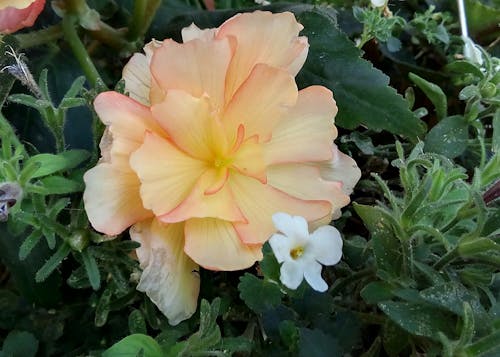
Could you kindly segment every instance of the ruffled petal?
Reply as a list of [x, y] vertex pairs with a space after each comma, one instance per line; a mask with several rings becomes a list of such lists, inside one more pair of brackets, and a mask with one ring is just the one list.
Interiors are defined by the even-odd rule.
[[232, 55], [232, 51], [228, 39], [224, 39], [215, 41], [203, 41], [198, 39], [194, 39], [184, 44], [179, 44], [171, 40], [165, 40], [162, 46], [156, 50], [153, 56], [151, 64], [151, 71], [153, 76], [161, 87], [165, 92], [171, 89], [177, 89], [182, 90], [196, 97], [201, 97], [204, 93], [209, 96], [213, 108], [220, 108], [223, 102], [225, 79], [228, 66]]
[[183, 43], [196, 39], [199, 39], [205, 41], [209, 41], [214, 39], [217, 31], [217, 29], [215, 28], [199, 29], [193, 22], [191, 25], [182, 29], [181, 32]]
[[266, 172], [266, 166], [264, 161], [262, 145], [257, 142], [257, 136], [253, 136], [242, 143], [240, 147], [233, 158], [232, 168], [233, 167], [238, 170], [241, 174], [255, 178], [264, 183], [267, 181]]
[[152, 216], [152, 212], [144, 208], [139, 193], [140, 182], [136, 174], [127, 165], [114, 165], [107, 163], [101, 163], [96, 166], [85, 173], [84, 180], [86, 186], [83, 197], [85, 207], [89, 220], [94, 228], [98, 231], [110, 235], [114, 235], [118, 234], [131, 225], [137, 222]]
[[285, 261], [291, 260], [290, 252], [293, 248], [292, 245], [292, 241], [288, 237], [284, 235], [279, 233], [274, 233], [268, 241], [279, 264]]
[[309, 236], [308, 226], [307, 222], [303, 217], [299, 216], [291, 216], [287, 214], [282, 212], [278, 212], [272, 216], [272, 220], [277, 230], [283, 233], [287, 236], [290, 241], [290, 245], [304, 245], [306, 241]]
[[36, 2], [33, 0], [0, 0], [0, 9], [3, 9], [7, 7], [12, 7], [18, 9], [23, 9], [29, 6], [34, 2]]
[[301, 216], [308, 220], [314, 220], [329, 215], [331, 205], [326, 201], [309, 201], [298, 199], [249, 177], [234, 173], [228, 181], [230, 185], [237, 203], [244, 215], [247, 219], [248, 223], [234, 223], [234, 226], [243, 242], [250, 244], [261, 244], [268, 240], [271, 235], [277, 231], [273, 224], [272, 217], [276, 212], [284, 212], [294, 215]]
[[290, 289], [294, 290], [298, 288], [302, 281], [304, 277], [304, 273], [302, 265], [295, 261], [291, 260], [289, 261], [285, 261], [282, 265], [280, 269], [280, 280], [284, 285]]
[[328, 181], [321, 177], [319, 168], [313, 165], [295, 164], [270, 165], [267, 169], [268, 184], [292, 196], [305, 200], [326, 200], [330, 202], [332, 210], [336, 210], [348, 204], [350, 200], [348, 195], [343, 192], [342, 183], [335, 181]]
[[177, 90], [169, 90], [166, 95], [164, 101], [153, 106], [151, 110], [155, 118], [166, 131], [173, 142], [181, 149], [186, 152], [191, 156], [200, 159], [207, 160], [218, 154], [216, 151], [225, 151], [227, 145], [224, 130], [217, 118], [213, 118], [211, 114], [209, 99], [206, 97], [196, 98], [183, 91]]
[[256, 11], [252, 13], [237, 14], [221, 25], [215, 38], [235, 37], [236, 47], [233, 59], [229, 68], [226, 89], [226, 99], [230, 99], [250, 74], [255, 65], [264, 64], [286, 70], [293, 76], [297, 74], [305, 61], [308, 46], [306, 38], [298, 38], [298, 33], [302, 30], [303, 26], [297, 22], [293, 14], [289, 12], [274, 14], [270, 12]]
[[135, 224], [130, 230], [130, 237], [142, 245], [136, 250], [140, 265], [143, 270], [137, 289], [145, 293], [168, 319], [170, 325], [176, 325], [180, 322], [191, 317], [196, 310], [200, 285], [199, 268], [183, 251], [184, 240], [182, 224], [162, 224], [154, 219]]
[[352, 158], [341, 152], [335, 144], [332, 146], [333, 157], [331, 160], [320, 163], [321, 176], [326, 179], [332, 181], [337, 181], [342, 183], [342, 190], [347, 195], [351, 194], [356, 184], [359, 180], [361, 176], [361, 172], [356, 163]]
[[332, 158], [331, 147], [333, 140], [337, 135], [337, 131], [334, 125], [334, 118], [337, 112], [337, 108], [331, 91], [321, 86], [312, 86], [298, 92], [297, 104], [289, 110], [285, 120], [281, 121], [273, 131], [272, 139], [264, 146], [265, 157], [268, 164], [329, 160]]
[[40, 14], [43, 10], [45, 5], [45, 0], [39, 0], [31, 1], [22, 0], [18, 1], [6, 1], [1, 3], [0, 10], [0, 33], [6, 34], [15, 32], [23, 28], [33, 26], [33, 25]]
[[308, 249], [318, 262], [324, 265], [333, 265], [338, 263], [341, 259], [343, 242], [339, 232], [337, 229], [331, 226], [322, 226], [317, 229], [311, 234]]
[[198, 179], [206, 169], [205, 163], [192, 158], [178, 149], [171, 143], [167, 140], [151, 133], [147, 133], [144, 139], [143, 145], [132, 154], [130, 160], [130, 165], [140, 178], [141, 184], [140, 192], [143, 201], [144, 207], [152, 210], [158, 216], [169, 212], [177, 206], [186, 198]]
[[228, 185], [222, 185], [217, 192], [211, 192], [207, 193], [207, 190], [213, 187], [213, 183], [218, 179], [216, 170], [211, 169], [206, 171], [200, 178], [186, 199], [183, 200], [181, 204], [171, 211], [166, 214], [159, 217], [162, 222], [178, 222], [194, 218], [215, 218], [233, 222], [237, 221], [242, 222], [247, 222], [235, 201], [232, 193]]
[[315, 290], [320, 292], [324, 292], [328, 289], [328, 285], [326, 283], [323, 279], [321, 275], [322, 266], [318, 262], [312, 261], [304, 265], [304, 276], [308, 284]]
[[295, 82], [292, 76], [286, 71], [265, 65], [260, 64], [255, 66], [252, 72], [246, 81], [240, 87], [231, 100], [223, 117], [223, 123], [228, 129], [229, 134], [235, 133], [240, 124], [244, 125], [246, 138], [257, 135], [260, 142], [269, 140], [275, 127], [284, 117], [288, 109], [296, 103], [298, 92]]
[[262, 259], [261, 245], [247, 245], [241, 242], [235, 230], [230, 222], [209, 218], [198, 219], [194, 218], [187, 221], [185, 225], [185, 237], [186, 241], [184, 250], [195, 262], [207, 269], [229, 271], [245, 269], [251, 266], [257, 261]]
[[144, 105], [150, 105], [149, 98], [151, 84], [151, 74], [150, 74], [148, 61], [145, 55], [141, 53], [135, 53], [123, 69], [123, 78], [125, 81], [125, 92], [133, 99]]

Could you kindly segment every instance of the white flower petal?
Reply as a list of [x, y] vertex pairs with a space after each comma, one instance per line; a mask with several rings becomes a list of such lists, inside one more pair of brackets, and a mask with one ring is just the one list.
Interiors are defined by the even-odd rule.
[[269, 238], [269, 243], [278, 262], [281, 263], [287, 261], [291, 259], [290, 252], [292, 248], [290, 244], [291, 240], [287, 237], [281, 234], [277, 233], [273, 235]]
[[303, 279], [304, 273], [302, 264], [298, 261], [292, 261], [287, 261], [282, 264], [280, 271], [280, 279], [283, 284], [290, 289], [295, 290], [299, 286]]
[[333, 265], [339, 262], [341, 258], [343, 242], [339, 232], [337, 229], [331, 226], [321, 226], [312, 233], [310, 242], [308, 248], [317, 261], [324, 265]]
[[464, 44], [464, 57], [470, 61], [476, 64], [481, 66], [483, 63], [482, 53], [481, 52], [471, 38], [467, 37], [463, 37]]
[[387, 0], [371, 0], [372, 5], [375, 7], [380, 7], [385, 6]]
[[317, 262], [309, 262], [305, 267], [304, 276], [309, 285], [315, 290], [320, 292], [324, 292], [328, 289], [328, 285], [326, 283], [323, 279], [321, 275], [322, 266]]
[[182, 224], [173, 224], [165, 225], [154, 219], [140, 222], [131, 227], [130, 234], [132, 239], [141, 243], [141, 247], [136, 250], [140, 265], [143, 270], [137, 289], [146, 293], [149, 297], [167, 318], [171, 326], [191, 317], [196, 310], [200, 284], [199, 267], [183, 252], [184, 241]]
[[304, 244], [307, 240], [309, 234], [307, 221], [303, 217], [299, 216], [292, 216], [288, 214], [281, 212], [273, 214], [272, 219], [274, 224], [278, 231], [283, 233], [288, 236], [291, 241], [290, 245], [300, 244]]

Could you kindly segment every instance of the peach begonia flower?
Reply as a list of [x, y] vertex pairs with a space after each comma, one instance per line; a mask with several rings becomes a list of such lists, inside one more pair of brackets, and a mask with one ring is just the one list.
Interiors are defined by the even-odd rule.
[[[337, 150], [332, 143], [337, 134], [333, 121], [337, 109], [330, 90], [320, 86], [312, 86], [298, 91], [294, 78], [306, 59], [308, 48], [307, 38], [297, 36], [302, 27], [290, 12], [277, 14], [258, 11], [234, 16], [216, 29], [199, 30], [194, 24], [182, 30], [183, 44], [170, 39], [152, 42], [145, 47], [145, 54], [135, 54], [124, 69], [123, 74], [130, 97], [113, 92], [102, 93], [95, 100], [95, 109], [107, 128], [101, 142], [102, 160], [84, 175], [86, 186], [84, 200], [89, 219], [95, 229], [109, 235], [117, 235], [131, 225], [131, 238], [141, 243], [137, 253], [143, 272], [137, 289], [145, 292], [174, 325], [190, 316], [196, 309], [199, 286], [199, 265], [207, 269], [231, 271], [248, 268], [262, 258], [261, 246], [276, 232], [271, 216], [278, 211], [303, 216], [311, 225], [327, 223], [349, 200], [348, 194], [361, 175], [354, 161]], [[340, 167], [343, 173], [335, 173]]]
[[6, 34], [15, 32], [23, 28], [32, 26], [45, 6], [45, 0], [0, 0], [0, 33]]

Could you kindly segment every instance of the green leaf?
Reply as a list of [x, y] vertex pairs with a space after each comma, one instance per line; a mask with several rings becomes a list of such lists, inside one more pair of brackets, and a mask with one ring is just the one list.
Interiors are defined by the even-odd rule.
[[299, 86], [303, 87], [314, 84], [324, 85], [332, 90], [339, 109], [336, 119], [337, 125], [345, 128], [352, 129], [362, 125], [377, 131], [386, 130], [392, 133], [402, 135], [414, 140], [424, 135], [425, 125], [409, 110], [408, 103], [394, 89], [389, 86], [389, 78], [381, 72], [373, 67], [371, 63], [361, 58], [361, 54], [354, 44], [337, 27], [329, 9], [325, 7], [317, 6], [312, 9], [297, 13], [298, 19], [305, 28], [300, 35], [307, 36], [310, 46], [307, 60], [297, 79]]
[[49, 259], [38, 271], [36, 274], [35, 279], [37, 282], [41, 282], [47, 279], [47, 278], [61, 263], [69, 254], [71, 251], [70, 245], [63, 243], [59, 248]]
[[492, 151], [497, 152], [495, 153], [500, 153], [500, 108], [498, 108], [495, 112], [492, 122], [493, 131], [492, 138]]
[[145, 319], [141, 311], [137, 309], [133, 309], [129, 316], [128, 320], [128, 324], [129, 328], [131, 334], [136, 334], [140, 333], [143, 334], [147, 333], [147, 331]]
[[31, 252], [40, 240], [42, 234], [39, 230], [35, 229], [23, 242], [19, 249], [19, 259], [22, 260], [26, 259], [26, 258]]
[[382, 335], [382, 340], [384, 349], [388, 354], [389, 356], [394, 357], [399, 356], [401, 351], [405, 349], [409, 341], [408, 337], [408, 333], [393, 322], [388, 318], [383, 326]]
[[378, 304], [379, 307], [392, 321], [405, 330], [414, 335], [427, 337], [432, 339], [438, 341], [438, 333], [441, 332], [448, 336], [452, 335], [451, 327], [455, 325], [455, 321], [441, 311], [437, 309], [420, 304], [403, 302], [383, 302]]
[[104, 290], [96, 306], [94, 322], [97, 327], [104, 326], [107, 320], [110, 309], [110, 304], [113, 291], [109, 287]]
[[159, 344], [151, 337], [146, 335], [140, 334], [134, 334], [124, 338], [102, 353], [102, 357], [133, 357], [138, 356], [141, 352], [143, 357], [162, 357], [163, 353], [161, 348]]
[[440, 120], [447, 116], [447, 99], [445, 94], [441, 88], [437, 85], [433, 83], [428, 81], [421, 77], [413, 73], [409, 73], [410, 80], [420, 88], [431, 101], [434, 104], [439, 121]]
[[82, 191], [84, 187], [83, 182], [76, 181], [72, 180], [59, 176], [51, 176], [41, 179], [40, 181], [42, 184], [42, 191], [45, 195], [58, 194], [65, 194]]
[[88, 249], [84, 249], [81, 253], [82, 258], [89, 281], [91, 285], [94, 290], [99, 290], [100, 284], [101, 279], [99, 270], [96, 261], [94, 257]]
[[263, 260], [259, 264], [260, 267], [263, 274], [266, 279], [278, 280], [280, 275], [280, 265], [277, 261], [275, 256], [268, 242], [266, 242], [263, 247]]
[[77, 166], [90, 157], [90, 153], [85, 150], [69, 150], [56, 155], [52, 154], [40, 154], [30, 157], [24, 166], [35, 164], [39, 164], [39, 168], [31, 174], [31, 178], [37, 178], [73, 168]]
[[300, 330], [299, 353], [299, 357], [313, 357], [336, 356], [342, 356], [342, 350], [339, 345], [339, 342], [332, 336], [326, 334], [320, 330], [315, 329], [301, 328]]
[[266, 310], [276, 306], [280, 304], [282, 293], [279, 286], [275, 283], [262, 280], [251, 274], [246, 273], [240, 278], [240, 282], [238, 285], [238, 289], [240, 292], [240, 298], [244, 301], [247, 306], [257, 313], [261, 313]]
[[430, 130], [425, 139], [425, 150], [428, 152], [434, 152], [450, 158], [454, 158], [462, 154], [467, 149], [468, 131], [468, 124], [463, 116], [455, 115], [457, 116], [446, 117]]
[[2, 349], [4, 356], [15, 357], [34, 357], [38, 350], [39, 343], [35, 336], [29, 332], [21, 331], [11, 331], [7, 336], [4, 341]]
[[360, 294], [363, 299], [366, 303], [371, 304], [376, 304], [383, 301], [389, 300], [393, 297], [391, 285], [384, 282], [375, 281], [368, 284], [361, 290]]
[[[467, 22], [470, 32], [474, 34], [477, 34], [482, 31], [491, 28], [496, 28], [498, 25], [498, 20], [500, 17], [500, 9], [497, 7], [488, 6], [482, 3], [482, 1], [472, 0], [465, 0], [465, 6], [467, 18]], [[493, 38], [499, 33], [495, 31], [490, 31]]]

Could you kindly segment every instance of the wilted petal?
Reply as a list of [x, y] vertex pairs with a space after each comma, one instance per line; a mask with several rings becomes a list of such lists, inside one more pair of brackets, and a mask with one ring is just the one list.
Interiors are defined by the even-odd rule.
[[293, 215], [302, 216], [308, 220], [312, 220], [320, 218], [330, 213], [330, 204], [326, 201], [307, 201], [292, 197], [268, 185], [263, 184], [255, 179], [234, 173], [228, 181], [234, 194], [237, 203], [249, 223], [235, 223], [234, 226], [243, 242], [250, 244], [260, 244], [265, 242], [276, 230], [272, 221], [272, 215], [277, 212], [285, 212]]
[[304, 273], [303, 269], [302, 264], [292, 260], [288, 260], [290, 261], [285, 261], [282, 265], [280, 269], [280, 280], [284, 285], [290, 289], [294, 290], [298, 288], [302, 281], [304, 277]]
[[340, 261], [342, 254], [342, 248], [343, 244], [342, 239], [338, 230], [331, 226], [322, 226], [317, 229], [311, 234], [308, 248], [318, 262], [324, 265], [332, 265], [336, 264]]
[[237, 46], [228, 73], [226, 99], [229, 99], [249, 75], [256, 64], [265, 64], [270, 66], [287, 70], [292, 76], [296, 75], [305, 61], [308, 46], [306, 38], [298, 38], [298, 34], [304, 27], [298, 23], [292, 13], [288, 12], [273, 14], [271, 12], [255, 11], [256, 12], [239, 14], [233, 17], [220, 26], [216, 38], [235, 37]]
[[337, 135], [337, 131], [334, 125], [334, 118], [337, 112], [337, 108], [331, 91], [321, 86], [312, 86], [298, 92], [298, 97], [296, 105], [290, 109], [286, 116], [286, 119], [281, 121], [273, 131], [272, 139], [264, 147], [265, 156], [267, 164], [328, 160], [332, 158], [331, 147], [333, 140]]
[[204, 93], [209, 96], [213, 108], [220, 108], [223, 102], [226, 73], [232, 53], [228, 38], [215, 41], [204, 41], [196, 39], [183, 44], [179, 44], [171, 40], [165, 40], [162, 46], [156, 50], [153, 56], [151, 64], [151, 71], [159, 86], [166, 92], [171, 89], [177, 89], [182, 90], [196, 97], [201, 97]]
[[131, 98], [145, 105], [150, 105], [149, 98], [151, 84], [151, 75], [149, 69], [149, 64], [145, 55], [141, 53], [135, 53], [123, 69], [123, 78], [125, 81], [125, 92], [128, 93]]
[[131, 238], [142, 244], [136, 251], [143, 271], [137, 289], [146, 293], [149, 297], [168, 319], [170, 325], [176, 325], [180, 322], [191, 317], [196, 310], [200, 284], [198, 265], [191, 260], [183, 251], [184, 240], [182, 224], [162, 224], [154, 219], [135, 224], [130, 231]]
[[84, 178], [86, 186], [83, 196], [85, 207], [89, 220], [94, 228], [98, 231], [110, 235], [115, 235], [120, 233], [125, 229], [134, 223], [152, 216], [152, 212], [144, 208], [139, 192], [140, 183], [136, 174], [126, 165], [114, 165], [107, 163], [101, 163], [85, 173]]
[[177, 206], [186, 198], [198, 179], [205, 169], [205, 163], [192, 158], [185, 153], [181, 151], [168, 141], [152, 133], [147, 133], [144, 139], [144, 144], [131, 155], [130, 164], [139, 177], [141, 182], [140, 193], [145, 207], [152, 210], [157, 215], [162, 215], [169, 212]]
[[332, 148], [333, 156], [331, 160], [320, 163], [321, 176], [327, 180], [342, 182], [342, 191], [347, 195], [353, 192], [354, 187], [361, 177], [361, 172], [356, 163], [353, 159], [340, 151], [334, 143]]
[[229, 271], [245, 269], [251, 266], [257, 261], [262, 259], [261, 245], [247, 245], [242, 243], [237, 233], [230, 222], [209, 218], [198, 219], [196, 218], [187, 221], [185, 225], [185, 237], [186, 241], [184, 251], [197, 263], [207, 269]]
[[311, 261], [303, 265], [304, 271], [304, 276], [308, 284], [315, 290], [320, 292], [324, 292], [328, 289], [328, 285], [326, 283], [323, 279], [321, 275], [322, 266], [317, 262]]
[[235, 133], [239, 125], [244, 124], [246, 138], [257, 134], [260, 142], [268, 141], [271, 137], [274, 128], [283, 118], [288, 109], [296, 103], [298, 93], [294, 78], [289, 73], [283, 70], [260, 64], [256, 66], [246, 81], [242, 84], [229, 103], [223, 119], [224, 124], [228, 129], [230, 134]]

